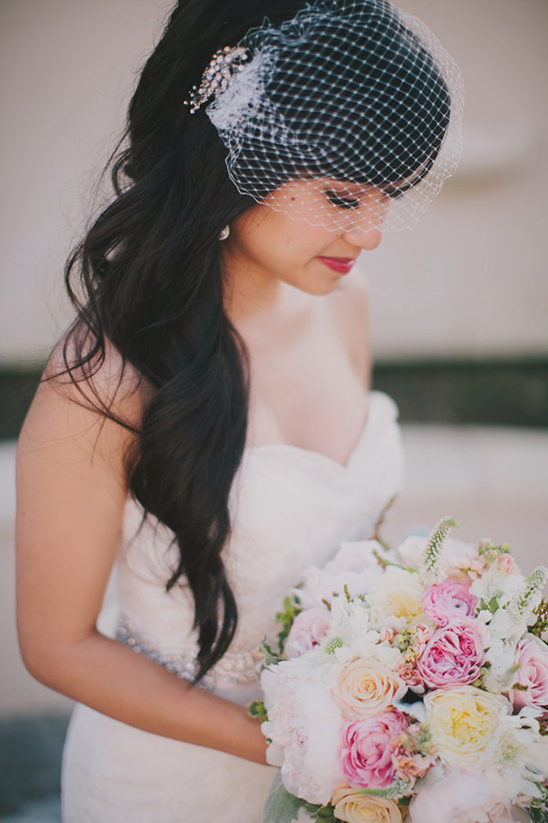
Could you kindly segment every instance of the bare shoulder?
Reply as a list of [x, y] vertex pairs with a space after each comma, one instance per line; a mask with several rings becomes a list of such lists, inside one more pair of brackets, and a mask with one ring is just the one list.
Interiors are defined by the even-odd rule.
[[[66, 402], [74, 403], [89, 411], [101, 415], [106, 411], [114, 418], [121, 422], [124, 427], [137, 430], [140, 426], [143, 410], [151, 391], [137, 369], [125, 360], [108, 338], [105, 342], [104, 352], [91, 357], [90, 362], [79, 365], [74, 339], [69, 338], [61, 341], [52, 353], [47, 363], [37, 396], [55, 394]], [[89, 353], [84, 346], [78, 353], [85, 355]]]
[[370, 351], [369, 320], [369, 305], [367, 285], [364, 277], [357, 272], [352, 272], [342, 280], [340, 288], [330, 296], [329, 309], [338, 331], [348, 348], [349, 355], [357, 370], [369, 382], [371, 364]]
[[54, 458], [65, 465], [78, 464], [82, 467], [103, 464], [107, 472], [118, 478], [118, 482], [125, 484], [126, 458], [137, 441], [145, 401], [144, 396], [146, 389], [137, 371], [126, 363], [112, 345], [107, 344], [104, 356], [88, 369], [75, 366], [70, 340], [65, 347], [63, 341], [52, 353], [22, 429], [19, 440], [18, 461], [34, 466], [37, 460]]

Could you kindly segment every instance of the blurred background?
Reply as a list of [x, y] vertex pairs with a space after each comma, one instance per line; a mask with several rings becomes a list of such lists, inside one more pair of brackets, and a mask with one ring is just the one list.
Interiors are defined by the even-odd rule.
[[[469, 540], [487, 536], [511, 543], [524, 569], [548, 560], [548, 204], [548, 108], [545, 101], [548, 70], [548, 3], [544, 0], [399, 0], [400, 7], [428, 22], [463, 69], [467, 92], [462, 165], [413, 232], [390, 233], [377, 251], [362, 256], [361, 268], [370, 288], [376, 387], [391, 394], [400, 406], [408, 468], [406, 487], [386, 519], [385, 536], [395, 543], [414, 525], [432, 526], [439, 517], [451, 513], [461, 524], [459, 536]], [[170, 0], [0, 0], [0, 100], [2, 141], [0, 207], [0, 610], [0, 817], [21, 823], [59, 821], [58, 799], [59, 759], [70, 702], [32, 681], [20, 662], [15, 640], [13, 531], [15, 440], [44, 361], [71, 317], [63, 291], [62, 268], [71, 245], [80, 237], [94, 202], [98, 175], [119, 135], [137, 72], [160, 33]]]

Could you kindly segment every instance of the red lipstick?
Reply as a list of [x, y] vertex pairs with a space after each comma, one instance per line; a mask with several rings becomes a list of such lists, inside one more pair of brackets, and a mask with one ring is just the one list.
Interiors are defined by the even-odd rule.
[[319, 256], [318, 259], [327, 266], [333, 270], [341, 274], [348, 274], [357, 260], [354, 258], [350, 258], [328, 257]]

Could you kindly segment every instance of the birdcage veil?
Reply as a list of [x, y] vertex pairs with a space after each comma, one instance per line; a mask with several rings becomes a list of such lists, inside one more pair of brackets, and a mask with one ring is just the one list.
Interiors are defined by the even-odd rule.
[[[387, 0], [318, 0], [308, 3], [294, 18], [276, 27], [266, 19], [262, 25], [249, 31], [236, 47], [227, 47], [215, 55], [204, 73], [201, 84], [189, 97], [192, 112], [207, 104], [206, 112], [227, 148], [227, 170], [238, 191], [298, 219], [336, 231], [377, 225], [386, 217], [386, 224], [400, 229], [413, 224], [440, 189], [445, 178], [454, 173], [460, 153], [460, 132], [463, 104], [463, 87], [459, 68], [424, 23], [394, 8]], [[390, 208], [370, 195], [381, 190]]]

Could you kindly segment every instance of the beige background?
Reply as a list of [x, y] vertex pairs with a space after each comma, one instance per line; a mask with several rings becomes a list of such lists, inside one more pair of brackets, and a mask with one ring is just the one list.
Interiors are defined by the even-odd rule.
[[[402, 0], [401, 6], [430, 23], [462, 67], [467, 84], [465, 152], [461, 169], [413, 232], [392, 233], [377, 252], [363, 255], [362, 268], [370, 280], [374, 345], [378, 358], [544, 354], [548, 351], [547, 207], [548, 167], [546, 80], [548, 73], [548, 3], [544, 0]], [[0, 362], [42, 359], [68, 319], [61, 281], [62, 264], [71, 243], [77, 238], [93, 197], [94, 181], [120, 130], [136, 71], [153, 44], [171, 1], [159, 0], [0, 0], [0, 102], [2, 143], [0, 209]], [[463, 538], [491, 537], [512, 542], [525, 569], [548, 558], [548, 437], [547, 433], [474, 428], [406, 426], [403, 433], [409, 462], [406, 488], [387, 523], [387, 536], [395, 542], [415, 523], [429, 525], [448, 512], [461, 520]], [[33, 681], [23, 668], [16, 651], [13, 582], [14, 443], [0, 445], [0, 715], [66, 707], [66, 701]]]
[[[467, 86], [465, 152], [461, 169], [413, 232], [390, 233], [379, 250], [362, 256], [362, 268], [370, 277], [375, 350], [378, 358], [460, 355], [503, 355], [545, 353], [548, 349], [547, 207], [548, 163], [546, 80], [548, 73], [548, 3], [544, 0], [402, 0], [401, 7], [424, 18], [462, 66]], [[94, 181], [120, 131], [137, 70], [161, 29], [161, 22], [172, 2], [163, 0], [0, 0], [0, 110], [2, 114], [0, 297], [0, 361], [41, 358], [68, 320], [60, 273], [69, 246], [78, 236], [93, 199]]]

